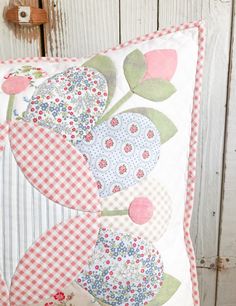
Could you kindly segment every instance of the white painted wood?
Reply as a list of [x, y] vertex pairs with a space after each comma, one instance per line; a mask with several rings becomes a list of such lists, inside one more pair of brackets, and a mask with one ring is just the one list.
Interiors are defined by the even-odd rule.
[[[207, 22], [207, 48], [205, 66], [200, 128], [198, 158], [197, 180], [196, 189], [195, 205], [192, 223], [192, 237], [197, 256], [199, 260], [203, 257], [212, 258], [213, 264], [218, 250], [218, 239], [222, 176], [222, 164], [224, 140], [225, 107], [227, 92], [227, 84], [229, 45], [231, 22], [231, 1], [209, 0], [200, 1], [190, 0], [159, 0], [159, 26], [163, 27], [204, 18]], [[199, 284], [201, 299], [201, 305], [206, 306], [211, 306], [215, 305], [216, 284], [216, 271], [211, 269], [203, 268], [198, 269]]]
[[43, 6], [47, 9], [49, 16], [49, 23], [45, 25], [45, 39], [46, 55], [48, 56], [75, 57], [88, 56], [111, 47], [116, 46], [119, 42], [119, 0], [79, 0], [72, 0], [68, 1], [60, 0], [56, 1], [50, 0], [43, 0]]
[[157, 30], [158, 14], [158, 5], [157, 0], [120, 0], [120, 33], [121, 43], [137, 37]]
[[234, 263], [236, 260], [236, 102], [235, 104], [236, 98], [236, 19], [234, 19], [232, 53], [230, 70], [229, 95], [228, 108], [227, 125], [226, 130], [227, 132], [226, 137], [225, 160], [225, 175], [223, 195], [222, 208], [220, 243], [220, 256], [228, 258], [226, 269], [222, 270], [218, 275], [217, 306], [236, 306], [236, 292], [235, 288], [236, 278], [236, 267]]
[[[4, 60], [5, 59], [21, 57], [34, 56], [41, 56], [41, 49], [40, 42], [41, 44], [40, 35], [40, 27], [26, 27], [10, 24], [5, 21], [3, 11], [8, 7], [9, 3], [14, 3], [14, 1], [5, 0], [1, 0], [0, 3], [0, 59]], [[39, 2], [36, 0], [26, 0], [21, 2], [25, 5], [29, 5], [37, 7]]]

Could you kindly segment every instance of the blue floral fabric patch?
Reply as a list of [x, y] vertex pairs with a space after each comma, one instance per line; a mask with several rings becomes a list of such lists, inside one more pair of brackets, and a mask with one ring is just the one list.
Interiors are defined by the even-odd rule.
[[92, 128], [105, 109], [108, 93], [107, 82], [105, 78], [101, 73], [94, 69], [86, 67], [71, 67], [65, 71], [57, 74], [43, 82], [35, 91], [25, 114], [24, 119], [52, 129], [61, 134], [68, 140], [74, 144], [77, 144]]
[[159, 253], [152, 244], [138, 237], [133, 237], [127, 234], [114, 232], [108, 229], [102, 228], [100, 230], [93, 256], [91, 261], [77, 278], [77, 283], [100, 301], [112, 306], [125, 305], [131, 305], [136, 306], [145, 305], [152, 300], [160, 289], [163, 283], [163, 264]]

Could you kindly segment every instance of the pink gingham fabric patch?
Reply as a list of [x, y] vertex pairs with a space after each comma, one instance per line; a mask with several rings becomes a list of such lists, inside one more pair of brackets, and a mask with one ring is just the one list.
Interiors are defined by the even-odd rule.
[[48, 198], [55, 202], [70, 208], [86, 211], [100, 211], [99, 199], [97, 193], [97, 187], [86, 162], [82, 154], [78, 151], [60, 135], [42, 127], [24, 122], [12, 122], [10, 125], [10, 142], [13, 153], [19, 166], [30, 183], [38, 189], [43, 194]]
[[[122, 228], [124, 232], [142, 237], [154, 243], [162, 237], [168, 229], [171, 218], [173, 207], [172, 199], [170, 197], [167, 191], [160, 183], [150, 179], [145, 179], [139, 184], [131, 187], [126, 191], [124, 190], [107, 198], [103, 198], [101, 203], [102, 207], [102, 216], [101, 220], [102, 226], [118, 231]], [[149, 203], [149, 207], [143, 206], [139, 208], [133, 204], [139, 198], [146, 199]], [[141, 216], [143, 217], [150, 206], [152, 212], [147, 220], [140, 225], [138, 220]], [[120, 209], [124, 212], [127, 210], [127, 213], [120, 216], [111, 214]], [[136, 217], [132, 217], [132, 213], [137, 215]]]
[[8, 306], [8, 298], [9, 296], [8, 289], [5, 282], [2, 278], [1, 273], [0, 275], [0, 305], [3, 306]]
[[1, 153], [4, 149], [5, 143], [6, 137], [7, 139], [9, 127], [7, 123], [3, 124], [0, 124], [0, 151]]
[[20, 261], [12, 281], [10, 292], [10, 298], [11, 306], [32, 304], [49, 297], [69, 285], [88, 262], [92, 254], [96, 243], [99, 227], [99, 215], [87, 213], [82, 217], [78, 216], [69, 220], [65, 223], [58, 224], [39, 238]]

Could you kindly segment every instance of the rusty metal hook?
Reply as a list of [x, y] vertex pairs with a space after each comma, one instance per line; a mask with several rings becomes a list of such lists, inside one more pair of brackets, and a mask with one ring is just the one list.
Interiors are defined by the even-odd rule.
[[38, 8], [30, 6], [22, 5], [22, 1], [20, 0], [15, 1], [21, 5], [15, 5], [12, 7], [8, 8], [5, 14], [5, 18], [8, 22], [17, 24], [23, 26], [35, 26], [43, 24], [48, 22], [48, 18], [47, 13], [45, 9]]

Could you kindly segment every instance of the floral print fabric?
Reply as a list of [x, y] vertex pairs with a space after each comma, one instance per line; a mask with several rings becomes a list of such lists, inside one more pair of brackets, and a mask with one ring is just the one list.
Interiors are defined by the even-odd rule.
[[86, 67], [71, 67], [65, 71], [49, 78], [37, 88], [31, 100], [24, 118], [25, 120], [33, 122], [48, 128], [52, 128], [56, 132], [62, 134], [66, 139], [74, 144], [78, 144], [94, 125], [97, 119], [104, 111], [108, 94], [107, 83], [103, 75], [94, 69]]
[[97, 181], [100, 196], [105, 197], [122, 190], [132, 185], [139, 183], [140, 180], [147, 176], [157, 163], [160, 152], [160, 138], [159, 133], [153, 123], [147, 118], [140, 114], [124, 113], [116, 116], [94, 128], [77, 147], [84, 155], [88, 161], [94, 176]]
[[159, 253], [152, 244], [138, 237], [133, 237], [127, 234], [114, 232], [108, 229], [101, 228], [92, 260], [77, 279], [77, 283], [87, 290], [95, 297], [103, 302], [113, 306], [124, 305], [131, 305], [135, 306], [146, 305], [148, 301], [152, 300], [159, 290], [163, 282], [163, 264]]

